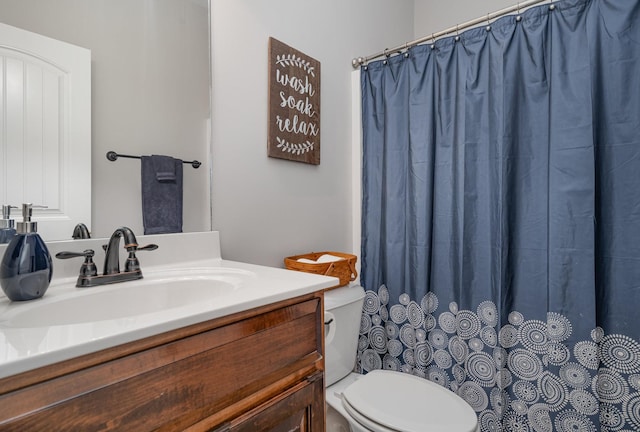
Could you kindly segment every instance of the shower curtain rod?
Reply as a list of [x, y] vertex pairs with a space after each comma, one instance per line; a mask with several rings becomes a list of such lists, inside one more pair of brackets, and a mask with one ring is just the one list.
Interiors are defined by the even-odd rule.
[[388, 57], [393, 54], [398, 54], [409, 48], [423, 43], [429, 41], [434, 41], [438, 38], [471, 27], [486, 22], [490, 23], [490, 21], [501, 16], [515, 12], [520, 13], [522, 9], [526, 8], [545, 1], [551, 2], [550, 7], [552, 10], [554, 6], [550, 0], [528, 0], [492, 13], [487, 14], [487, 16], [474, 19], [461, 24], [456, 25], [446, 29], [421, 38], [390, 49], [384, 49], [383, 51], [364, 57], [360, 57], [352, 59], [352, 65], [355, 70], [359, 67], [376, 58], [383, 57]]

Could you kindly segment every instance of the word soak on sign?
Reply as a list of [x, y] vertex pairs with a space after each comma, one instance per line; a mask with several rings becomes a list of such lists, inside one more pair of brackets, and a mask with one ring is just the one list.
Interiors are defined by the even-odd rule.
[[273, 38], [269, 39], [269, 113], [268, 142], [268, 156], [302, 162], [316, 165], [320, 164], [320, 62]]

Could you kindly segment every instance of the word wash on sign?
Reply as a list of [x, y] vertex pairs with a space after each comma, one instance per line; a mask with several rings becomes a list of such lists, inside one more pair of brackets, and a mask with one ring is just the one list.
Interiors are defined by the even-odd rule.
[[316, 60], [293, 48], [270, 37], [269, 46], [269, 123], [268, 156], [318, 165], [320, 162], [320, 63]]

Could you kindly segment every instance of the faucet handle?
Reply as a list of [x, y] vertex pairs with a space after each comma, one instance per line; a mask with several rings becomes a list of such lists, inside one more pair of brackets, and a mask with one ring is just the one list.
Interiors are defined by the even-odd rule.
[[[159, 246], [155, 244], [150, 244], [140, 247], [136, 247], [134, 251], [150, 251], [158, 249]], [[102, 248], [106, 253], [108, 246], [107, 244], [103, 244], [102, 247]]]
[[136, 247], [128, 249], [129, 255], [125, 263], [125, 272], [129, 272], [140, 271], [140, 265], [138, 260], [135, 254], [138, 251], [151, 251], [157, 249], [158, 245], [154, 244], [150, 244], [142, 247]]
[[56, 258], [61, 259], [66, 259], [78, 257], [92, 257], [95, 255], [95, 251], [91, 249], [88, 249], [82, 252], [77, 252], [63, 251], [56, 254]]
[[55, 257], [59, 259], [66, 259], [78, 257], [84, 257], [85, 259], [80, 269], [79, 279], [88, 277], [97, 276], [97, 268], [93, 260], [93, 256], [95, 255], [95, 251], [91, 249], [88, 249], [82, 252], [73, 252], [65, 251], [57, 253]]

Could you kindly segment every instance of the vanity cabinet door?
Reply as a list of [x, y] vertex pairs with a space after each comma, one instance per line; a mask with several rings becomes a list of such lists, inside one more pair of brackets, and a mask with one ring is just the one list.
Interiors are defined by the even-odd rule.
[[285, 392], [239, 417], [221, 428], [214, 429], [214, 431], [243, 432], [324, 432], [324, 403], [323, 392], [324, 388], [322, 374], [319, 373]]

